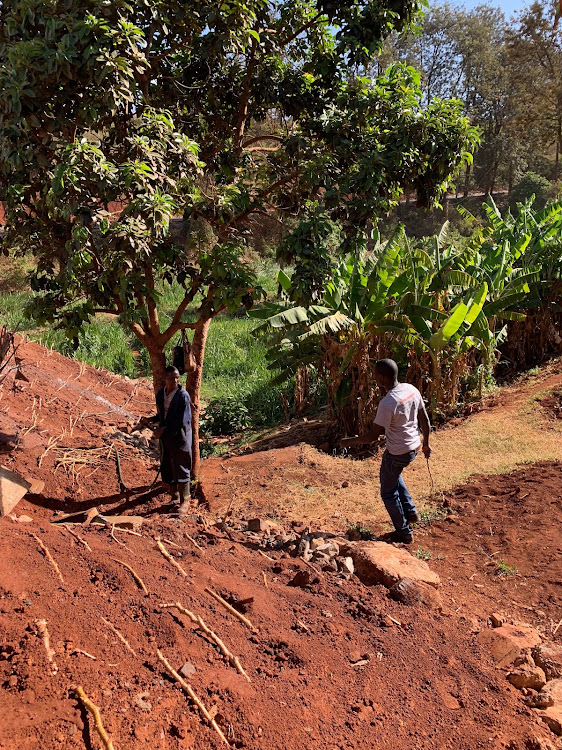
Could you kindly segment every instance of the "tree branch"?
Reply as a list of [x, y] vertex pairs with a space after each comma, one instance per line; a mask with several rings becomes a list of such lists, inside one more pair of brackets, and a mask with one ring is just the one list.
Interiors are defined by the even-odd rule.
[[248, 113], [248, 106], [250, 98], [251, 90], [250, 84], [255, 64], [255, 55], [257, 43], [256, 39], [252, 37], [252, 43], [241, 92], [239, 104], [238, 113], [233, 143], [234, 152], [238, 157], [243, 149], [241, 144]]
[[296, 39], [303, 33], [313, 26], [316, 22], [324, 13], [318, 13], [315, 17], [301, 27], [298, 31], [294, 32], [292, 36], [280, 42], [280, 47], [283, 47], [291, 43]]
[[261, 135], [259, 136], [253, 137], [248, 140], [242, 144], [242, 148], [244, 149], [253, 144], [263, 140], [273, 140], [281, 143], [283, 139], [279, 136], [273, 135]]

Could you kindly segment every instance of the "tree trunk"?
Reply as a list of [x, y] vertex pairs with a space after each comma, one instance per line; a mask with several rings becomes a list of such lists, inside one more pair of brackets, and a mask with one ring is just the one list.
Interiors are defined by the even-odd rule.
[[511, 159], [509, 163], [508, 184], [508, 195], [510, 196], [512, 192], [513, 187], [514, 171], [513, 162]]
[[489, 193], [492, 197], [495, 190], [495, 185], [497, 174], [499, 164], [498, 159], [495, 159], [493, 164], [492, 171], [490, 179], [490, 186]]
[[165, 376], [166, 362], [164, 348], [164, 344], [151, 338], [146, 338], [143, 342], [148, 352], [150, 360], [152, 373], [153, 387], [155, 395], [165, 385]]
[[465, 178], [463, 197], [467, 199], [469, 192], [469, 185], [471, 170], [471, 166], [472, 165], [468, 164], [466, 165]]
[[192, 453], [193, 457], [192, 470], [192, 477], [196, 482], [199, 474], [200, 466], [199, 429], [200, 407], [200, 393], [206, 342], [210, 324], [210, 319], [207, 319], [198, 321], [195, 327], [192, 345], [192, 353], [195, 359], [195, 369], [187, 374], [187, 389], [191, 399], [192, 421]]

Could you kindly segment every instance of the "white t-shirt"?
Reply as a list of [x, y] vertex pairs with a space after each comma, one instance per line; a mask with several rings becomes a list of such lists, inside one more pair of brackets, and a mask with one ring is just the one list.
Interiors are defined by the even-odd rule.
[[375, 423], [385, 429], [387, 451], [394, 455], [401, 455], [418, 449], [420, 445], [420, 435], [417, 417], [419, 409], [425, 409], [421, 395], [417, 388], [407, 383], [399, 383], [391, 389], [379, 403]]

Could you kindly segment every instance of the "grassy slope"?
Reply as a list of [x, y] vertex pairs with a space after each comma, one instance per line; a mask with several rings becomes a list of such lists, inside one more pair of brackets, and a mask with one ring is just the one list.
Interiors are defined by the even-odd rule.
[[[282, 418], [282, 407], [279, 393], [280, 387], [270, 385], [274, 374], [267, 370], [265, 355], [265, 343], [251, 334], [256, 324], [242, 313], [238, 315], [221, 314], [212, 322], [207, 345], [202, 394], [206, 401], [231, 396], [243, 402], [251, 411], [256, 424], [272, 424]], [[76, 351], [61, 331], [38, 329], [33, 322], [24, 319], [23, 310], [30, 294], [26, 287], [26, 266], [21, 262], [4, 259], [0, 262], [0, 322], [12, 330], [16, 329], [46, 346], [91, 365], [131, 377], [150, 376], [150, 368], [147, 355], [136, 340], [125, 332], [117, 322], [106, 316], [100, 316], [86, 328], [81, 336], [79, 347]], [[181, 288], [168, 287], [163, 295], [161, 303], [163, 325], [169, 319], [181, 296]], [[276, 293], [275, 269], [267, 264], [258, 269], [259, 282], [271, 299]]]

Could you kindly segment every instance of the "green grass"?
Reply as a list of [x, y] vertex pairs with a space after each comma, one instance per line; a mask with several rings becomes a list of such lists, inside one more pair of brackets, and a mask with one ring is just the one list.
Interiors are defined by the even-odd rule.
[[428, 561], [432, 559], [433, 555], [431, 551], [427, 550], [420, 546], [419, 545], [414, 555], [416, 558], [424, 561]]
[[[234, 315], [221, 314], [211, 322], [207, 345], [203, 376], [202, 397], [205, 402], [227, 398], [240, 402], [249, 410], [253, 428], [271, 425], [283, 420], [281, 393], [292, 394], [292, 385], [271, 385], [276, 373], [267, 370], [265, 341], [251, 334], [257, 324], [242, 313]], [[0, 290], [8, 290], [0, 294], [0, 322], [12, 330], [28, 334], [30, 338], [67, 356], [97, 367], [130, 377], [151, 376], [148, 354], [138, 341], [115, 321], [105, 316], [100, 316], [81, 331], [77, 350], [61, 330], [39, 328], [24, 317], [24, 308], [31, 295], [30, 291], [14, 291], [14, 286], [22, 287], [25, 277], [19, 266], [11, 270], [0, 267]], [[169, 321], [184, 292], [179, 285], [167, 286], [163, 290], [159, 304], [161, 323], [164, 327]], [[277, 286], [274, 265], [264, 263], [257, 268], [258, 280], [270, 299], [277, 295]], [[170, 362], [173, 345], [179, 342], [177, 336], [167, 347], [167, 355]], [[186, 319], [194, 319], [194, 307], [186, 313]]]
[[517, 569], [515, 565], [511, 566], [505, 561], [500, 559], [494, 561], [496, 567], [495, 571], [498, 576], [504, 577], [513, 576], [517, 575]]

